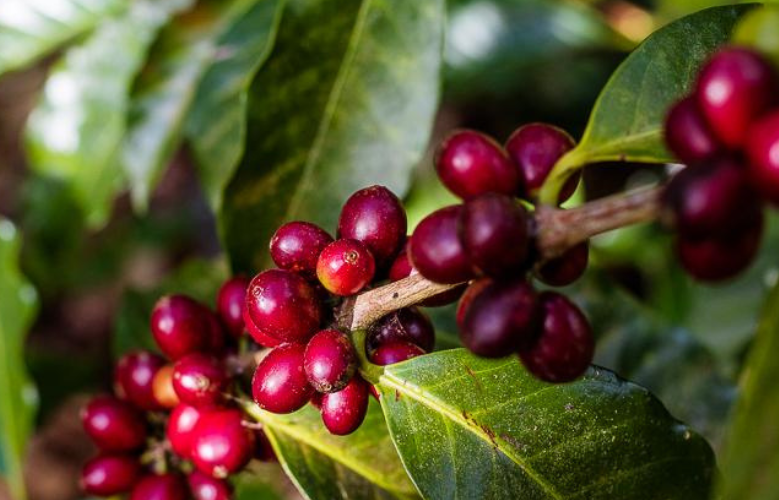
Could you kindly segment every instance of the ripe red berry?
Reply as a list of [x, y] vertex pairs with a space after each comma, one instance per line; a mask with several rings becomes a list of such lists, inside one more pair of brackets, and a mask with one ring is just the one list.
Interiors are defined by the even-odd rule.
[[221, 479], [214, 478], [195, 469], [186, 477], [193, 500], [231, 500], [233, 489], [229, 482]]
[[495, 192], [515, 196], [519, 191], [521, 181], [517, 170], [499, 144], [487, 136], [472, 130], [463, 130], [454, 133], [442, 142], [436, 154], [435, 163], [438, 174], [443, 184], [454, 194], [464, 199], [468, 199], [489, 192]]
[[246, 297], [246, 305], [249, 315], [255, 326], [265, 333], [285, 342], [304, 342], [318, 330], [322, 317], [322, 307], [318, 293], [304, 278], [289, 271], [277, 269], [271, 269], [260, 273], [253, 278], [249, 286]]
[[509, 196], [491, 193], [470, 199], [464, 204], [459, 221], [459, 237], [472, 266], [481, 273], [497, 277], [503, 277], [519, 274], [527, 267], [530, 237], [528, 227], [528, 216], [525, 209]]
[[194, 353], [180, 359], [174, 364], [173, 379], [173, 387], [180, 400], [184, 403], [199, 407], [212, 406], [220, 402], [223, 393], [226, 389], [228, 378], [225, 368], [220, 360], [209, 355]]
[[582, 375], [587, 369], [592, 361], [594, 350], [594, 340], [589, 323], [578, 307], [561, 294], [548, 291], [540, 294], [539, 299], [543, 315], [541, 335], [531, 347], [520, 350], [520, 358], [527, 369], [537, 377], [548, 382], [561, 383], [574, 380]]
[[488, 278], [481, 278], [472, 282], [467, 288], [460, 299], [456, 312], [456, 322], [459, 329], [462, 330], [465, 324], [465, 319], [467, 312], [476, 296], [488, 286], [492, 283], [492, 279]]
[[129, 500], [187, 500], [189, 496], [186, 482], [179, 474], [169, 473], [168, 474], [156, 475], [151, 474], [144, 477], [139, 481], [133, 489]]
[[432, 352], [435, 342], [435, 333], [433, 325], [429, 318], [415, 306], [394, 311], [375, 322], [369, 329], [367, 340], [367, 348], [371, 352], [383, 344], [399, 341], [410, 342], [417, 345], [426, 352]]
[[559, 256], [544, 262], [538, 269], [535, 274], [541, 281], [548, 285], [557, 287], [566, 286], [572, 283], [582, 276], [587, 267], [589, 258], [589, 245], [586, 240], [572, 247]]
[[424, 277], [434, 282], [454, 284], [466, 281], [473, 277], [473, 271], [466, 253], [458, 235], [458, 227], [459, 219], [462, 209], [461, 204], [440, 209], [430, 214], [419, 223], [412, 235], [409, 246], [409, 254], [414, 267]]
[[357, 430], [366, 416], [369, 399], [368, 385], [360, 376], [356, 376], [340, 391], [324, 394], [322, 398], [321, 411], [322, 418], [326, 427], [333, 435], [347, 435]]
[[241, 411], [234, 409], [226, 409], [203, 414], [198, 422], [193, 434], [190, 456], [194, 464], [200, 471], [213, 477], [222, 479], [241, 470], [251, 459], [254, 453], [254, 432], [243, 424]]
[[304, 356], [305, 346], [298, 344], [283, 344], [272, 350], [260, 363], [254, 375], [252, 383], [253, 397], [255, 401], [261, 408], [274, 413], [291, 413], [303, 407], [311, 398], [314, 389], [308, 382], [304, 368]]
[[164, 354], [172, 361], [192, 352], [206, 351], [213, 346], [213, 326], [208, 316], [210, 312], [203, 305], [184, 295], [168, 295], [158, 300], [152, 312], [151, 319], [151, 329], [156, 342]]
[[356, 368], [356, 355], [350, 339], [342, 332], [332, 329], [317, 332], [307, 344], [304, 354], [304, 369], [309, 383], [319, 392], [327, 393], [337, 391], [343, 388], [353, 376]]
[[743, 145], [749, 125], [777, 103], [777, 77], [770, 63], [753, 50], [736, 47], [721, 49], [707, 62], [699, 74], [696, 93], [701, 111], [706, 118], [714, 134], [727, 146], [734, 148]]
[[217, 296], [217, 312], [222, 324], [230, 335], [234, 338], [240, 338], [244, 330], [243, 317], [243, 313], [245, 306], [245, 300], [246, 290], [248, 286], [248, 279], [243, 276], [236, 276], [229, 279], [221, 286]]
[[[413, 268], [406, 247], [398, 254], [390, 269], [388, 274], [389, 280], [393, 282], [407, 277], [418, 272]], [[420, 306], [427, 307], [439, 307], [447, 305], [457, 301], [465, 290], [466, 286], [459, 286], [437, 295], [430, 297], [419, 303]]]
[[405, 211], [399, 199], [388, 188], [381, 186], [372, 186], [355, 192], [346, 202], [343, 207], [340, 215], [337, 234], [339, 238], [357, 240], [367, 247], [376, 260], [376, 265], [384, 269], [401, 249], [405, 241], [407, 226], [407, 219]]
[[270, 240], [270, 255], [276, 265], [280, 268], [299, 273], [310, 279], [314, 279], [316, 275], [316, 268], [319, 255], [324, 248], [334, 240], [324, 229], [312, 223], [300, 221], [294, 221], [281, 225]]
[[395, 258], [389, 270], [388, 275], [389, 279], [393, 282], [410, 276], [414, 270], [408, 255], [406, 247], [404, 246]]
[[750, 129], [746, 150], [749, 158], [748, 169], [748, 175], [753, 186], [774, 205], [779, 205], [779, 112], [774, 112], [753, 125]]
[[83, 410], [81, 415], [84, 429], [98, 447], [105, 451], [115, 452], [130, 451], [140, 448], [145, 443], [146, 435], [146, 426], [141, 413], [129, 404], [125, 402], [110, 396], [95, 396]]
[[687, 164], [694, 164], [711, 157], [719, 150], [720, 146], [699, 108], [697, 98], [693, 95], [685, 98], [676, 103], [671, 109], [666, 118], [664, 131], [666, 144], [680, 161]]
[[139, 408], [148, 411], [157, 410], [161, 408], [154, 396], [153, 384], [154, 376], [165, 364], [164, 358], [148, 351], [136, 351], [122, 356], [117, 362], [114, 373], [114, 390], [119, 397], [128, 401]]
[[194, 431], [202, 415], [211, 410], [207, 409], [202, 409], [183, 403], [174, 408], [169, 417], [166, 429], [166, 436], [174, 452], [183, 458], [188, 459], [191, 451]]
[[121, 494], [129, 491], [137, 481], [140, 476], [141, 468], [137, 458], [129, 455], [99, 455], [86, 463], [83, 467], [80, 482], [81, 488], [85, 494], [106, 497]]
[[180, 401], [173, 386], [173, 365], [169, 364], [159, 369], [155, 375], [153, 381], [153, 393], [155, 401], [163, 408], [170, 409], [178, 405]]
[[370, 353], [370, 360], [373, 364], [384, 366], [399, 363], [426, 353], [418, 346], [410, 342], [402, 341], [395, 341], [379, 345], [375, 350]]
[[256, 326], [248, 313], [248, 309], [244, 308], [243, 314], [245, 330], [252, 338], [256, 342], [262, 346], [267, 347], [274, 347], [283, 343], [282, 341], [265, 333]]
[[343, 296], [353, 295], [361, 290], [372, 281], [375, 273], [375, 264], [374, 259], [369, 250], [359, 241], [350, 239], [339, 239], [327, 246], [320, 254], [317, 266], [317, 276], [321, 284], [330, 292], [336, 295]]

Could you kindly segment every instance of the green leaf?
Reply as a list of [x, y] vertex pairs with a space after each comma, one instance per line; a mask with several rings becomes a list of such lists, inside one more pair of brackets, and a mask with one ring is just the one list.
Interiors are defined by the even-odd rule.
[[257, 71], [270, 54], [283, 10], [284, 0], [260, 0], [224, 34], [216, 51], [220, 56], [213, 62], [200, 83], [185, 126], [185, 131], [194, 153], [201, 183], [212, 206], [216, 211], [221, 206], [224, 189], [234, 173], [245, 147], [246, 121], [246, 107], [248, 88]]
[[390, 432], [406, 468], [423, 497], [433, 499], [470, 498], [493, 499], [512, 498], [535, 499], [679, 499], [706, 498], [714, 469], [713, 453], [704, 439], [673, 418], [656, 398], [643, 388], [624, 381], [604, 369], [592, 368], [585, 377], [571, 384], [549, 385], [527, 374], [516, 357], [489, 361], [458, 349], [431, 354], [388, 367], [380, 380], [381, 399]]
[[689, 91], [701, 64], [716, 48], [727, 41], [739, 17], [754, 6], [740, 5], [707, 9], [674, 22], [652, 34], [620, 65], [602, 91], [593, 109], [586, 129], [578, 146], [563, 157], [554, 168], [540, 195], [543, 201], [550, 203], [557, 199], [557, 194], [564, 182], [573, 172], [590, 163], [612, 161], [653, 162], [674, 162], [673, 158], [663, 144], [662, 131], [665, 115], [670, 105]]
[[779, 65], [779, 5], [768, 5], [755, 9], [744, 16], [735, 29], [733, 35], [733, 43], [755, 47], [773, 60], [775, 65]]
[[126, 119], [131, 85], [146, 57], [148, 49], [160, 29], [174, 13], [188, 7], [192, 0], [138, 0], [133, 2], [128, 12], [106, 19], [83, 43], [68, 50], [63, 60], [55, 66], [46, 83], [41, 101], [31, 115], [27, 124], [26, 139], [31, 166], [41, 173], [66, 180], [70, 185], [90, 224], [94, 226], [104, 223], [108, 216], [113, 195], [121, 188], [123, 180], [118, 158], [119, 150], [126, 128]]
[[290, 0], [286, 6], [273, 53], [252, 83], [249, 96], [246, 142], [250, 146], [227, 189], [221, 220], [231, 261], [237, 269], [261, 268], [267, 257], [267, 242], [277, 226], [290, 219], [304, 219], [332, 228], [337, 219], [341, 203], [355, 190], [370, 184], [385, 184], [401, 196], [408, 185], [408, 173], [421, 157], [429, 137], [438, 100], [444, 8], [443, 0]]
[[0, 10], [0, 74], [27, 66], [75, 37], [92, 29], [107, 15], [111, 15], [127, 8], [128, 0], [4, 0]]
[[0, 218], [0, 302], [0, 395], [0, 469], [0, 473], [5, 477], [13, 498], [21, 500], [26, 497], [25, 493], [22, 467], [27, 441], [31, 434], [37, 403], [37, 393], [27, 374], [24, 359], [24, 339], [37, 310], [37, 293], [21, 274], [18, 267], [20, 242], [15, 227], [10, 221]]

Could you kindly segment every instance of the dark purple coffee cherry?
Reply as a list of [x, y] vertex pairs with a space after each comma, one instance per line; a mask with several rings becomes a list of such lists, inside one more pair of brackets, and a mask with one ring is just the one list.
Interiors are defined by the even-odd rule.
[[270, 254], [275, 264], [280, 268], [301, 274], [310, 279], [314, 279], [316, 275], [316, 268], [319, 255], [324, 248], [334, 240], [324, 229], [312, 223], [300, 221], [294, 221], [282, 225], [271, 238], [270, 245]]
[[253, 456], [255, 443], [253, 430], [243, 424], [243, 415], [241, 411], [236, 409], [227, 409], [205, 413], [201, 416], [193, 433], [190, 456], [196, 468], [202, 472], [215, 478], [223, 479], [243, 469]]
[[194, 435], [194, 431], [202, 415], [212, 410], [207, 408], [199, 408], [183, 403], [174, 408], [169, 417], [166, 429], [166, 436], [174, 452], [183, 458], [189, 459]]
[[304, 368], [308, 381], [318, 392], [327, 393], [340, 390], [347, 384], [354, 374], [356, 369], [356, 356], [353, 345], [347, 335], [335, 329], [327, 329], [319, 332], [313, 336], [307, 345], [304, 354]]
[[749, 159], [748, 168], [748, 175], [753, 186], [769, 201], [775, 206], [779, 206], [779, 111], [775, 111], [750, 127], [746, 150]]
[[456, 312], [456, 320], [459, 330], [465, 329], [465, 318], [469, 308], [476, 296], [493, 282], [491, 278], [479, 278], [481, 279], [474, 280], [467, 288], [460, 299]]
[[327, 246], [320, 254], [317, 266], [317, 277], [326, 290], [336, 295], [347, 296], [357, 293], [371, 282], [375, 273], [375, 263], [372, 255], [365, 245], [356, 240], [348, 239], [339, 239]]
[[526, 269], [527, 264], [530, 235], [528, 229], [528, 215], [525, 209], [508, 196], [494, 193], [490, 193], [468, 200], [462, 207], [459, 223], [459, 237], [472, 266], [480, 273], [501, 278], [522, 273]]
[[665, 141], [668, 148], [682, 163], [695, 164], [711, 157], [721, 149], [720, 145], [698, 107], [697, 97], [693, 95], [683, 98], [672, 107], [666, 118], [665, 125]]
[[548, 285], [558, 287], [566, 286], [574, 282], [583, 275], [587, 267], [589, 258], [589, 243], [586, 240], [570, 248], [560, 255], [544, 262], [540, 265], [535, 274], [539, 280]]
[[415, 357], [425, 354], [424, 350], [415, 344], [404, 341], [395, 341], [380, 345], [375, 350], [370, 353], [370, 361], [374, 364], [384, 366], [402, 362]]
[[229, 482], [223, 479], [214, 478], [197, 470], [195, 470], [187, 475], [187, 480], [193, 500], [232, 500], [233, 489]]
[[117, 395], [143, 410], [152, 411], [161, 409], [162, 407], [154, 396], [153, 382], [156, 374], [166, 363], [163, 357], [148, 351], [135, 351], [122, 356], [117, 362], [114, 373], [114, 390]]
[[228, 383], [228, 377], [223, 363], [217, 358], [205, 354], [195, 353], [179, 359], [175, 364], [172, 378], [174, 390], [182, 402], [198, 407], [214, 406], [221, 401]]
[[184, 295], [168, 295], [158, 300], [152, 312], [151, 319], [151, 329], [157, 345], [168, 358], [175, 360], [189, 353], [209, 350], [212, 346], [213, 334], [211, 319], [207, 316], [210, 312], [203, 305]]
[[173, 364], [168, 364], [159, 369], [155, 375], [152, 384], [154, 399], [161, 408], [172, 409], [181, 402], [173, 386]]
[[364, 244], [374, 257], [378, 268], [385, 268], [402, 248], [406, 238], [407, 220], [405, 211], [399, 199], [388, 188], [381, 186], [372, 186], [355, 192], [346, 202], [341, 211], [337, 233], [339, 238], [356, 240]]
[[146, 426], [141, 413], [128, 403], [110, 396], [95, 396], [82, 411], [81, 416], [84, 429], [96, 445], [103, 451], [116, 452], [132, 451], [144, 446], [146, 438]]
[[189, 496], [186, 482], [180, 475], [173, 473], [157, 475], [150, 474], [144, 477], [139, 481], [133, 489], [129, 500], [188, 500]]
[[222, 324], [229, 334], [234, 338], [240, 338], [244, 331], [243, 314], [245, 306], [245, 297], [249, 282], [247, 278], [243, 276], [236, 276], [227, 280], [221, 287], [217, 296], [217, 313]]
[[321, 405], [321, 413], [324, 424], [331, 434], [342, 436], [350, 434], [358, 429], [364, 420], [367, 412], [369, 393], [368, 384], [358, 376], [354, 376], [343, 389], [323, 395]]
[[555, 383], [569, 382], [582, 376], [591, 363], [594, 353], [594, 340], [589, 322], [577, 306], [562, 295], [555, 292], [548, 291], [540, 294], [539, 299], [542, 312], [542, 325], [541, 334], [531, 347], [526, 347], [519, 351], [520, 357], [527, 370], [542, 380]]
[[519, 349], [531, 344], [539, 335], [540, 313], [537, 295], [532, 286], [522, 278], [512, 281], [490, 283], [473, 299], [465, 315], [464, 326], [460, 331], [460, 338], [465, 346], [472, 352], [480, 356], [493, 358], [502, 357], [515, 353]]
[[436, 154], [435, 163], [439, 177], [444, 185], [454, 194], [464, 199], [469, 199], [488, 192], [495, 192], [513, 196], [520, 191], [520, 180], [517, 170], [499, 144], [485, 135], [472, 130], [462, 130], [454, 133], [442, 142]]
[[429, 318], [415, 306], [394, 311], [378, 320], [370, 327], [367, 338], [367, 348], [371, 352], [383, 344], [400, 341], [409, 342], [418, 345], [424, 352], [432, 352], [435, 342], [435, 333], [433, 325]]
[[714, 134], [728, 147], [735, 148], [742, 146], [746, 138], [748, 128], [755, 120], [768, 111], [777, 103], [779, 83], [771, 64], [755, 51], [739, 47], [730, 47], [718, 51], [704, 66], [699, 75], [696, 92], [700, 109]]
[[[255, 431], [255, 447], [254, 458], [263, 462], [278, 462], [278, 458], [266, 433], [263, 430], [259, 429]], [[321, 393], [315, 393], [316, 395], [321, 397]], [[312, 396], [312, 403], [314, 398]]]
[[137, 458], [129, 455], [99, 455], [86, 463], [82, 470], [80, 482], [81, 488], [85, 494], [106, 497], [126, 493], [134, 486], [141, 474], [141, 468]]
[[266, 334], [286, 342], [305, 342], [318, 330], [322, 317], [322, 307], [318, 293], [304, 278], [292, 272], [279, 269], [271, 269], [262, 272], [254, 277], [250, 283], [246, 297], [246, 307], [254, 325]]
[[254, 400], [261, 408], [274, 413], [291, 413], [303, 407], [311, 398], [314, 389], [308, 382], [304, 368], [304, 358], [305, 346], [298, 344], [282, 344], [271, 351], [260, 363], [254, 375], [252, 383]]
[[256, 326], [248, 313], [248, 309], [244, 308], [244, 312], [243, 314], [245, 330], [254, 341], [264, 347], [275, 347], [283, 343], [282, 341], [265, 333]]
[[461, 204], [440, 209], [430, 214], [419, 223], [412, 235], [409, 245], [409, 254], [414, 268], [426, 278], [437, 283], [452, 284], [463, 282], [473, 277], [473, 271], [466, 253], [458, 235], [459, 218], [462, 211]]

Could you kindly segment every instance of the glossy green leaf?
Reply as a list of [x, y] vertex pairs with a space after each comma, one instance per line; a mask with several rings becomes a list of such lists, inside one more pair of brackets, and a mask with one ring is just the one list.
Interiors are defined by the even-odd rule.
[[0, 401], [0, 473], [6, 480], [13, 497], [19, 500], [25, 499], [25, 493], [22, 466], [27, 442], [33, 430], [34, 415], [37, 407], [37, 393], [27, 374], [23, 353], [24, 339], [37, 309], [37, 293], [19, 271], [19, 253], [20, 241], [14, 224], [0, 217]]
[[603, 369], [593, 368], [578, 382], [560, 385], [546, 384], [527, 374], [516, 357], [488, 361], [459, 349], [436, 353], [387, 367], [380, 381], [381, 399], [390, 432], [409, 475], [426, 499], [470, 498], [491, 499], [517, 498], [528, 499], [681, 499], [706, 498], [714, 470], [713, 453], [704, 439], [673, 418], [650, 392]]
[[542, 191], [541, 198], [547, 202], [554, 201], [561, 186], [571, 173], [589, 163], [612, 161], [653, 162], [673, 162], [673, 158], [663, 145], [662, 130], [665, 115], [670, 105], [689, 91], [701, 64], [716, 48], [727, 41], [739, 17], [754, 6], [740, 5], [707, 9], [674, 22], [652, 34], [620, 65], [602, 91], [593, 109], [586, 129], [577, 147], [559, 160]]
[[755, 9], [744, 16], [735, 29], [733, 35], [733, 43], [755, 47], [773, 60], [776, 65], [779, 65], [779, 5], [773, 4], [769, 4], [759, 8]]
[[221, 219], [227, 247], [236, 269], [260, 268], [267, 259], [267, 243], [276, 227], [290, 219], [310, 220], [333, 230], [342, 202], [356, 189], [372, 184], [385, 184], [400, 195], [407, 188], [409, 172], [421, 157], [429, 137], [438, 100], [444, 8], [443, 0], [292, 0], [287, 3], [273, 52], [251, 85], [248, 104], [247, 151], [227, 190]]

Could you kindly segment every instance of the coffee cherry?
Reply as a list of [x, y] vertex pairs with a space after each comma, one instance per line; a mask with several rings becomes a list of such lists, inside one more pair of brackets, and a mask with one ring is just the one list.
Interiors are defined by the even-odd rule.
[[666, 145], [682, 163], [694, 164], [711, 157], [719, 150], [720, 146], [699, 108], [696, 96], [689, 96], [674, 104], [666, 118], [664, 131]]
[[719, 51], [707, 62], [699, 74], [696, 93], [701, 111], [706, 118], [713, 132], [725, 145], [734, 148], [743, 145], [749, 125], [777, 103], [777, 77], [771, 65], [761, 56], [750, 49], [735, 47], [730, 47]]
[[393, 282], [410, 276], [414, 270], [408, 255], [406, 247], [404, 246], [395, 258], [388, 272], [389, 279]]
[[267, 347], [274, 347], [283, 343], [282, 341], [265, 333], [256, 326], [248, 313], [248, 309], [244, 308], [243, 314], [245, 330], [252, 338], [256, 342], [262, 346]]
[[156, 342], [164, 354], [171, 360], [175, 360], [191, 352], [205, 351], [211, 348], [213, 332], [207, 309], [195, 300], [183, 295], [169, 295], [161, 298], [154, 307], [151, 317], [151, 329]]
[[308, 343], [304, 353], [304, 369], [309, 383], [319, 392], [327, 393], [337, 391], [343, 388], [353, 376], [356, 368], [356, 355], [351, 342], [345, 334], [337, 330], [329, 329], [318, 332]]
[[92, 399], [82, 411], [81, 416], [84, 429], [98, 447], [103, 450], [113, 452], [131, 451], [141, 447], [145, 443], [146, 435], [146, 426], [141, 413], [129, 404], [110, 396], [97, 396]]
[[234, 338], [240, 338], [244, 331], [243, 314], [245, 306], [245, 300], [246, 290], [248, 286], [248, 279], [243, 276], [236, 276], [224, 282], [219, 291], [217, 297], [217, 312], [222, 324], [230, 335]]
[[494, 192], [512, 195], [518, 194], [521, 181], [517, 171], [500, 145], [487, 136], [472, 130], [463, 130], [454, 133], [442, 142], [436, 154], [435, 163], [438, 174], [443, 184], [454, 194], [464, 199], [468, 199], [489, 192]]
[[[390, 268], [388, 276], [392, 282], [405, 278], [418, 272], [412, 266], [406, 247], [398, 255]], [[465, 290], [466, 285], [463, 285], [426, 299], [419, 303], [420, 306], [427, 307], [439, 307], [447, 305], [457, 301]]]
[[316, 332], [322, 319], [322, 308], [319, 296], [314, 288], [302, 277], [289, 271], [277, 269], [271, 269], [260, 273], [251, 280], [246, 296], [248, 313], [254, 324], [263, 332], [280, 340], [288, 342], [304, 342]]
[[169, 417], [166, 429], [166, 436], [174, 452], [183, 458], [189, 459], [194, 435], [194, 431], [202, 415], [211, 410], [207, 409], [200, 409], [190, 405], [182, 403], [174, 408]]
[[153, 392], [154, 398], [158, 405], [163, 408], [170, 409], [178, 405], [180, 402], [179, 398], [175, 391], [172, 380], [173, 374], [173, 365], [169, 364], [159, 369], [153, 379]]
[[310, 222], [294, 221], [282, 225], [274, 234], [270, 242], [270, 255], [276, 265], [280, 268], [298, 273], [309, 279], [314, 279], [316, 275], [316, 268], [319, 255], [324, 248], [334, 240], [325, 230]]
[[374, 364], [384, 366], [399, 363], [426, 353], [418, 346], [410, 342], [400, 341], [396, 341], [380, 345], [375, 350], [370, 353], [370, 361]]
[[170, 473], [159, 475], [147, 475], [140, 480], [133, 489], [129, 500], [187, 500], [189, 496], [186, 483], [182, 477], [177, 474]]
[[594, 340], [589, 323], [578, 307], [561, 294], [548, 291], [540, 294], [539, 300], [543, 314], [541, 335], [534, 344], [519, 351], [520, 357], [524, 365], [533, 375], [548, 382], [561, 383], [575, 380], [585, 372], [592, 361], [594, 350]]
[[193, 500], [231, 500], [233, 489], [229, 482], [222, 479], [214, 478], [195, 469], [186, 477]]
[[399, 199], [388, 188], [381, 186], [372, 186], [356, 192], [347, 200], [342, 209], [339, 220], [338, 231], [338, 237], [344, 239], [354, 239], [366, 246], [375, 259], [377, 267], [384, 269], [401, 249], [405, 241], [407, 226], [407, 219], [405, 211]]
[[432, 352], [435, 342], [435, 333], [433, 325], [429, 318], [415, 306], [394, 311], [378, 320], [370, 327], [367, 338], [367, 348], [371, 352], [383, 344], [400, 341], [410, 342], [418, 346], [426, 352]]
[[522, 347], [529, 345], [538, 337], [540, 313], [537, 296], [531, 285], [522, 279], [506, 282], [494, 282], [485, 287], [472, 301], [465, 316], [463, 327], [460, 331], [460, 338], [465, 346], [472, 352], [480, 356], [494, 358], [506, 356], [515, 352]]
[[193, 434], [190, 456], [198, 470], [213, 477], [222, 479], [243, 469], [253, 456], [254, 450], [254, 432], [243, 424], [241, 411], [232, 409], [204, 413], [198, 422]]
[[136, 457], [125, 455], [100, 455], [87, 462], [83, 467], [80, 482], [81, 488], [85, 494], [106, 497], [121, 494], [129, 491], [139, 478], [141, 471], [140, 465]]
[[114, 389], [117, 395], [143, 410], [151, 411], [161, 409], [160, 405], [154, 396], [153, 384], [154, 376], [165, 364], [165, 360], [160, 356], [148, 351], [137, 351], [122, 356], [117, 362], [114, 373]]
[[222, 398], [222, 394], [226, 389], [228, 379], [225, 368], [217, 358], [199, 353], [194, 353], [186, 356], [177, 361], [174, 366], [173, 379], [173, 387], [180, 400], [187, 404], [199, 407], [216, 405]]
[[261, 408], [274, 413], [291, 413], [303, 407], [310, 399], [314, 389], [308, 382], [304, 368], [304, 356], [305, 346], [298, 344], [283, 344], [272, 350], [260, 363], [254, 375], [252, 383], [253, 397], [255, 401]]
[[361, 290], [370, 283], [374, 276], [375, 270], [375, 264], [374, 259], [369, 250], [359, 241], [350, 239], [340, 239], [328, 245], [320, 254], [317, 266], [317, 276], [321, 284], [330, 292], [336, 295], [343, 296], [353, 295]]
[[420, 222], [412, 235], [409, 246], [409, 254], [414, 268], [427, 279], [439, 283], [447, 283], [451, 284], [463, 282], [473, 277], [473, 272], [467, 255], [458, 235], [458, 227], [459, 219], [463, 206], [457, 205], [443, 208], [431, 213]]
[[464, 204], [459, 221], [459, 238], [473, 267], [480, 272], [487, 275], [504, 278], [508, 275], [519, 274], [526, 268], [529, 244], [528, 217], [526, 210], [508, 196], [491, 193], [470, 199]]
[[465, 318], [469, 308], [476, 296], [494, 281], [489, 278], [480, 278], [482, 279], [475, 280], [469, 285], [460, 299], [456, 312], [456, 322], [460, 330], [465, 329]]
[[566, 286], [574, 282], [583, 275], [588, 265], [589, 245], [586, 240], [572, 247], [559, 256], [544, 262], [538, 269], [535, 274], [541, 281], [548, 285], [557, 287]]
[[774, 112], [750, 127], [746, 150], [749, 158], [748, 169], [748, 175], [753, 186], [774, 205], [779, 205], [779, 112]]
[[360, 376], [355, 376], [344, 388], [336, 392], [324, 394], [322, 398], [321, 411], [322, 419], [327, 429], [334, 435], [347, 435], [357, 430], [364, 420], [367, 412], [369, 392], [367, 383]]

